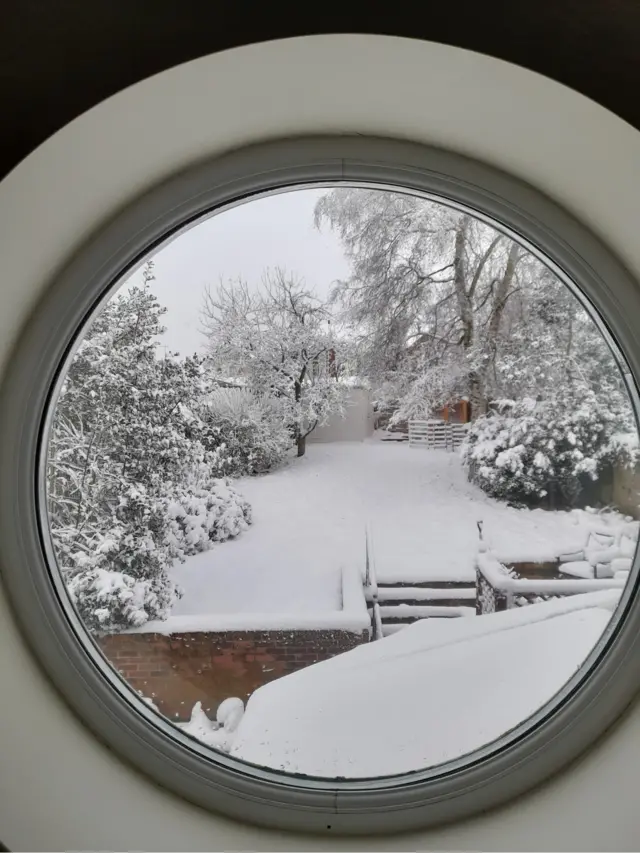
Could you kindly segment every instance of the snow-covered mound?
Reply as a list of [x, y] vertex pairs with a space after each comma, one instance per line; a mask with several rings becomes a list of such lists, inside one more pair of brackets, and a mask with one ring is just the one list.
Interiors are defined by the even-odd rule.
[[202, 708], [201, 701], [194, 705], [189, 723], [177, 724], [185, 733], [207, 745], [224, 752], [228, 752], [233, 744], [235, 733], [244, 713], [244, 703], [238, 697], [230, 697], [223, 701], [217, 710], [215, 723], [207, 716]]
[[251, 697], [232, 741], [231, 755], [252, 763], [291, 772], [332, 778], [382, 776], [422, 769], [457, 758], [493, 741], [527, 719], [560, 690], [582, 664], [607, 625], [620, 595], [616, 590], [576, 596], [473, 619], [424, 620], [381, 641], [374, 642], [261, 687]]

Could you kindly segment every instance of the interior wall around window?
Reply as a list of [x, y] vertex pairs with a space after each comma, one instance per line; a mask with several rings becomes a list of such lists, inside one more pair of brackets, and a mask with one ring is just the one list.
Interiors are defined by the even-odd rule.
[[[552, 196], [604, 239], [635, 275], [640, 275], [640, 244], [635, 233], [639, 202], [633, 176], [640, 174], [640, 134], [604, 109], [548, 79], [485, 56], [430, 43], [369, 36], [328, 36], [271, 43], [225, 52], [165, 72], [111, 98], [71, 124], [33, 153], [0, 186], [0, 255], [3, 259], [0, 367], [9, 365], [12, 342], [49, 279], [86, 237], [146, 187], [198, 159], [266, 138], [300, 134], [342, 132], [391, 136], [448, 147], [503, 168]], [[108, 751], [76, 720], [32, 659], [4, 599], [0, 596], [0, 669], [10, 709], [0, 722], [0, 765], [13, 768], [0, 776], [0, 833], [9, 849], [327, 849], [329, 841], [249, 827], [197, 809], [151, 784]], [[520, 801], [465, 823], [394, 839], [374, 838], [335, 842], [342, 849], [465, 849], [632, 849], [640, 831], [633, 793], [640, 780], [640, 708], [635, 707], [583, 761]], [[585, 808], [585, 803], [601, 803], [603, 808]]]

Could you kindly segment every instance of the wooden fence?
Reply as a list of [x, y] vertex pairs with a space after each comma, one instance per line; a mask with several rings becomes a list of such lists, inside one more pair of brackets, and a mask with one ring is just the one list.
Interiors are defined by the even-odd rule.
[[409, 445], [413, 447], [451, 451], [457, 450], [463, 442], [467, 429], [467, 424], [453, 423], [442, 420], [429, 420], [411, 419], [409, 423]]

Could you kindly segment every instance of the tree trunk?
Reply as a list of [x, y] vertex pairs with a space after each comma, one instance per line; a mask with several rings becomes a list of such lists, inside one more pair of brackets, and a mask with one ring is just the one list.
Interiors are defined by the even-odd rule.
[[304, 456], [306, 451], [306, 436], [298, 436], [296, 443], [297, 445], [297, 457], [299, 458]]
[[469, 398], [471, 413], [471, 420], [475, 420], [488, 412], [488, 403], [485, 386], [481, 376], [477, 371], [471, 371], [469, 375]]
[[498, 338], [507, 300], [510, 296], [518, 262], [521, 256], [521, 249], [517, 243], [512, 242], [508, 253], [506, 265], [502, 278], [498, 281], [493, 298], [491, 313], [488, 325], [486, 343], [486, 349], [487, 359], [482, 384], [485, 386], [482, 391], [486, 394], [486, 388], [488, 384], [488, 378], [491, 373], [496, 374], [496, 361], [498, 353]]
[[[468, 220], [465, 216], [461, 221], [455, 236], [454, 263], [454, 283], [459, 315], [462, 327], [461, 345], [467, 355], [472, 349], [475, 342], [475, 319], [471, 294], [477, 282], [481, 269], [476, 270], [476, 277], [468, 291], [466, 281], [467, 272], [465, 262], [465, 254], [468, 224]], [[471, 408], [471, 418], [475, 419], [486, 412], [487, 404], [483, 378], [477, 370], [470, 370], [467, 378]], [[488, 252], [480, 265], [484, 265], [489, 256]]]
[[466, 351], [472, 346], [474, 337], [474, 321], [472, 305], [466, 287], [465, 251], [468, 225], [468, 220], [465, 215], [461, 220], [456, 230], [455, 236], [454, 257], [453, 265], [454, 271], [454, 285], [459, 316], [462, 327], [461, 344]]

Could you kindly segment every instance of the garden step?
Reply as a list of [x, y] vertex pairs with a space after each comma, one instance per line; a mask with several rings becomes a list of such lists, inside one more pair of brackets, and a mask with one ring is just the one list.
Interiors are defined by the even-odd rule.
[[390, 622], [405, 621], [415, 621], [420, 619], [436, 617], [451, 618], [475, 615], [475, 606], [460, 606], [456, 607], [450, 606], [426, 605], [411, 605], [402, 603], [394, 606], [380, 606], [380, 614], [383, 624]]
[[436, 587], [386, 587], [379, 586], [377, 598], [379, 603], [386, 602], [424, 603], [428, 601], [432, 601], [440, 603], [449, 602], [453, 600], [460, 601], [471, 600], [475, 601], [476, 596], [475, 585], [467, 587], [450, 588]]
[[398, 589], [407, 590], [411, 592], [415, 589], [435, 589], [439, 590], [460, 589], [471, 589], [475, 590], [475, 579], [471, 578], [468, 580], [455, 580], [449, 581], [437, 580], [413, 581], [390, 581], [378, 580], [378, 590]]

